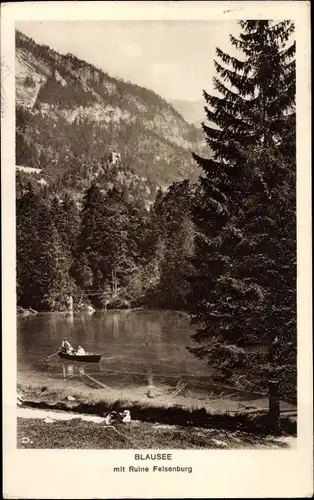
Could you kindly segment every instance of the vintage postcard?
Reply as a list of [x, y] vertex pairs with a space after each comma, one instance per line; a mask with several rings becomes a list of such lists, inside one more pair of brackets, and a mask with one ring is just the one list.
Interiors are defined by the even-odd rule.
[[313, 491], [311, 290], [310, 101], [310, 7], [308, 2], [38, 2], [1, 4], [2, 195], [4, 498], [249, 498], [310, 497]]

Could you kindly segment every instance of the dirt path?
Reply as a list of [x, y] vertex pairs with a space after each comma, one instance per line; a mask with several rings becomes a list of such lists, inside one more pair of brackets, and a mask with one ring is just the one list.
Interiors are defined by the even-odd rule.
[[105, 418], [92, 415], [77, 414], [72, 412], [52, 411], [42, 409], [24, 408], [17, 408], [17, 418], [32, 419], [36, 419], [47, 420], [48, 423], [54, 423], [52, 422], [48, 422], [49, 419], [55, 421], [68, 421], [72, 420], [81, 419], [82, 421], [98, 423], [103, 423], [105, 420]]

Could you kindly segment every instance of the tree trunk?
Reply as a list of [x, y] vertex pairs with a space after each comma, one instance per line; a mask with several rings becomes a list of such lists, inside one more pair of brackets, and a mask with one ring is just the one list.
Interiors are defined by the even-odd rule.
[[280, 411], [279, 388], [279, 383], [275, 373], [275, 368], [278, 362], [277, 358], [277, 354], [278, 340], [274, 333], [273, 333], [270, 339], [269, 348], [269, 355], [270, 371], [268, 383], [269, 393], [269, 420], [271, 427], [274, 431], [278, 431], [280, 427]]
[[279, 387], [278, 380], [274, 379], [270, 379], [268, 383], [269, 389], [269, 420], [272, 430], [278, 431], [280, 427], [280, 410], [279, 391]]

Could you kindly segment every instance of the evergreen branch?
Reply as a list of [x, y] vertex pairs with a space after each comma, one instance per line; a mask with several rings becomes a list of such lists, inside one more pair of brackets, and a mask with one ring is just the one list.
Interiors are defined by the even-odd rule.
[[[206, 189], [206, 185], [209, 178], [212, 185], [214, 183], [217, 189], [228, 179], [228, 173], [231, 167], [229, 164], [224, 163], [210, 159], [205, 159], [200, 157], [193, 152], [193, 157], [196, 162], [200, 168], [202, 168], [208, 177], [208, 178], [200, 177], [201, 183], [204, 189]], [[226, 187], [224, 184], [224, 189], [226, 192]], [[201, 208], [198, 204], [198, 210]]]
[[294, 60], [289, 63], [286, 64], [283, 68], [284, 71], [286, 76], [290, 74], [291, 73], [289, 72], [294, 73], [294, 78], [295, 76], [296, 68], [296, 64], [295, 60]]
[[282, 115], [283, 110], [291, 109], [291, 108], [295, 102], [295, 92], [296, 90], [295, 85], [294, 81], [286, 90], [286, 91], [282, 93], [269, 104], [269, 116], [278, 116]]
[[252, 33], [257, 31], [257, 29], [261, 27], [261, 25], [265, 26], [269, 24], [269, 21], [246, 20], [245, 20], [241, 20], [240, 19], [239, 24], [244, 32]]
[[295, 56], [296, 50], [296, 42], [294, 41], [292, 45], [286, 49], [284, 49], [279, 52], [279, 55], [280, 59], [282, 62]]
[[231, 71], [221, 66], [218, 62], [214, 60], [214, 65], [218, 73], [225, 81], [228, 80], [230, 84], [236, 88], [242, 96], [249, 95], [253, 95], [256, 87], [254, 78], [249, 78], [247, 74], [245, 75], [240, 75], [235, 71]]
[[235, 165], [240, 163], [244, 159], [239, 150], [233, 141], [226, 140], [225, 138], [225, 142], [219, 141], [215, 141], [207, 137], [206, 140], [215, 154], [215, 159], [225, 160], [229, 161], [231, 165]]
[[230, 65], [237, 71], [244, 71], [244, 73], [248, 72], [251, 68], [247, 61], [241, 61], [235, 57], [233, 57], [224, 52], [220, 49], [216, 47], [216, 52], [218, 57], [220, 57], [225, 64], [229, 64]]
[[232, 44], [232, 45], [236, 47], [236, 49], [240, 50], [249, 57], [252, 53], [251, 49], [246, 42], [243, 41], [236, 38], [232, 35], [230, 35], [230, 40]]
[[271, 32], [274, 39], [279, 38], [281, 42], [282, 43], [287, 42], [292, 34], [295, 30], [295, 24], [290, 21], [283, 21], [276, 24], [272, 27], [271, 28]]
[[257, 98], [246, 99], [237, 93], [232, 91], [226, 87], [215, 77], [213, 79], [215, 89], [225, 96], [224, 98], [220, 98], [206, 94], [208, 102], [214, 107], [219, 107], [228, 106], [230, 110], [238, 114], [242, 114], [255, 107], [258, 101]]
[[[225, 127], [225, 129], [231, 130], [233, 134], [242, 133], [244, 132], [249, 133], [252, 129], [252, 122], [248, 123], [248, 122], [236, 117], [233, 113], [231, 113], [223, 108], [219, 108], [214, 112], [210, 111], [209, 109], [205, 108], [207, 117], [209, 121], [217, 124], [221, 127]], [[206, 131], [205, 127], [203, 131]]]
[[[225, 204], [227, 204], [228, 200], [228, 198], [225, 193], [221, 190], [216, 187], [218, 186], [212, 185], [214, 184], [207, 179], [204, 179], [204, 186], [206, 186], [206, 191], [217, 198], [221, 202]], [[217, 165], [218, 165], [219, 172], [221, 169], [221, 164], [217, 164], [218, 163], [213, 161], [211, 162], [216, 165], [215, 166], [216, 171], [217, 173]]]

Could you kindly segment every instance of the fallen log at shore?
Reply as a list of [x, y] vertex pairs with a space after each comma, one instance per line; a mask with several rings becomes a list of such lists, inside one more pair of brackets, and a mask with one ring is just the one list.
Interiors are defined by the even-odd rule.
[[81, 376], [86, 377], [92, 381], [97, 384], [101, 387], [107, 390], [112, 391], [114, 390], [112, 389], [106, 385], [99, 381], [89, 375], [85, 373]]

